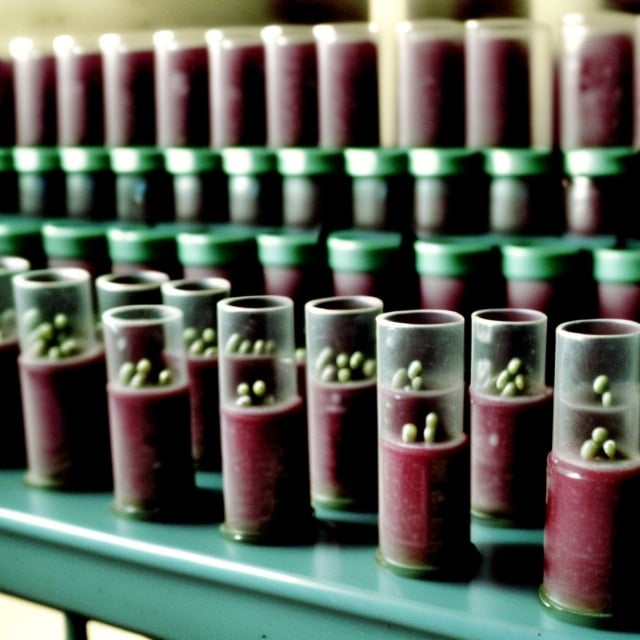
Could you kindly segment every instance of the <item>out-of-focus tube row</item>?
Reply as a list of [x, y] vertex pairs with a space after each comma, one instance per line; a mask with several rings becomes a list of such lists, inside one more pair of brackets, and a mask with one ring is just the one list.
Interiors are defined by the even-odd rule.
[[[3, 183], [0, 210], [30, 216], [111, 219], [139, 222], [183, 221], [310, 226], [339, 215], [337, 226], [414, 229], [418, 235], [457, 232], [614, 234], [634, 237], [637, 224], [626, 209], [637, 171], [640, 111], [634, 91], [640, 33], [635, 16], [622, 12], [566, 13], [560, 26], [560, 47], [551, 43], [554, 26], [523, 18], [484, 18], [464, 21], [430, 18], [399, 22], [396, 26], [396, 145], [380, 147], [379, 27], [371, 22], [226, 27], [10, 38], [0, 64], [0, 176]], [[347, 194], [347, 212], [337, 210], [326, 189]], [[345, 174], [347, 182], [326, 177]]]

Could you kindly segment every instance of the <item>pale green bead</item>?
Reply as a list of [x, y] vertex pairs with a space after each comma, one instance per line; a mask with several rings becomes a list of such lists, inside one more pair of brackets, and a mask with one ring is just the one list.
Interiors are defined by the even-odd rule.
[[145, 374], [138, 372], [133, 375], [130, 381], [130, 385], [133, 387], [140, 388], [146, 385], [147, 381], [147, 378]]
[[502, 390], [500, 395], [504, 397], [512, 397], [517, 395], [517, 387], [513, 381], [509, 381]]
[[189, 345], [189, 352], [193, 355], [201, 355], [204, 350], [204, 342], [200, 339], [196, 339]]
[[235, 403], [237, 406], [244, 407], [248, 407], [252, 405], [252, 400], [250, 395], [241, 395], [236, 399]]
[[609, 387], [609, 380], [607, 376], [603, 374], [596, 376], [593, 382], [593, 389], [596, 394], [600, 395], [607, 391]]
[[343, 383], [351, 381], [352, 373], [348, 367], [338, 368], [337, 374], [337, 378], [339, 382]]
[[159, 372], [158, 379], [158, 384], [162, 386], [166, 386], [172, 383], [173, 379], [173, 372], [169, 369], [164, 369]]
[[186, 327], [183, 332], [183, 339], [186, 344], [189, 345], [197, 338], [197, 330], [193, 327]]
[[239, 396], [247, 396], [249, 395], [251, 390], [250, 385], [246, 382], [242, 382], [237, 385], [236, 392]]
[[226, 351], [230, 353], [236, 352], [239, 348], [242, 341], [240, 334], [234, 332], [228, 339], [226, 343]]
[[410, 386], [411, 390], [415, 391], [419, 391], [424, 389], [425, 388], [425, 384], [423, 379], [419, 376], [411, 378]]
[[611, 407], [613, 404], [613, 397], [611, 391], [607, 390], [607, 391], [603, 392], [601, 398], [602, 405], [606, 407]]
[[392, 388], [399, 389], [404, 388], [408, 384], [409, 380], [407, 369], [403, 368], [399, 368], [394, 374], [392, 378], [391, 383]]
[[253, 352], [257, 355], [261, 355], [265, 353], [266, 351], [266, 345], [265, 341], [261, 339], [258, 339], [254, 342], [253, 347]]
[[581, 458], [589, 460], [595, 459], [600, 451], [600, 445], [591, 439], [587, 439], [581, 447], [580, 452]]
[[511, 377], [508, 371], [505, 369], [500, 372], [497, 377], [495, 385], [497, 390], [501, 392], [509, 382]]
[[265, 341], [265, 353], [270, 354], [274, 354], [276, 351], [276, 341], [272, 339], [269, 339]]
[[336, 357], [336, 364], [338, 368], [345, 368], [349, 366], [350, 357], [348, 353], [342, 352], [343, 353], [339, 353]]
[[322, 370], [320, 376], [321, 381], [326, 382], [335, 382], [337, 378], [337, 368], [332, 364], [327, 364]]
[[434, 426], [427, 425], [424, 430], [423, 436], [425, 443], [432, 443], [436, 441], [437, 430]]
[[409, 365], [407, 369], [407, 375], [412, 379], [421, 375], [423, 371], [423, 366], [421, 362], [417, 360], [413, 360]]
[[138, 373], [146, 375], [150, 372], [152, 368], [152, 364], [150, 360], [146, 358], [142, 358], [137, 362], [136, 366], [136, 370]]
[[123, 363], [120, 367], [118, 376], [121, 383], [125, 384], [129, 384], [131, 380], [135, 374], [136, 368], [133, 362], [128, 361]]
[[334, 352], [331, 347], [327, 346], [322, 349], [318, 355], [316, 359], [315, 366], [318, 371], [322, 371], [326, 366], [333, 363], [334, 359]]
[[243, 339], [240, 343], [238, 347], [238, 353], [243, 354], [249, 354], [251, 353], [253, 349], [253, 345], [252, 341], [247, 338], [248, 339]]
[[351, 356], [349, 360], [349, 367], [353, 370], [358, 370], [363, 366], [365, 358], [363, 353], [360, 351], [355, 351]]
[[607, 428], [602, 426], [598, 426], [593, 429], [591, 435], [591, 439], [598, 444], [602, 444], [606, 440], [607, 440], [609, 436], [609, 432]]
[[203, 341], [208, 344], [215, 343], [217, 339], [217, 334], [215, 329], [211, 327], [206, 327], [202, 332], [202, 337], [201, 335]]
[[266, 383], [262, 380], [256, 380], [252, 386], [252, 391], [255, 396], [259, 398], [264, 397], [266, 394], [267, 388]]
[[506, 369], [512, 376], [516, 375], [519, 371], [522, 365], [522, 360], [517, 357], [512, 357], [508, 363]]
[[402, 428], [402, 432], [401, 436], [404, 443], [413, 443], [417, 441], [417, 436], [418, 432], [416, 424], [411, 423], [405, 423]]
[[526, 387], [526, 379], [524, 375], [522, 374], [517, 374], [514, 379], [514, 383], [518, 391], [524, 391]]
[[376, 374], [377, 366], [375, 359], [371, 358], [365, 361], [362, 368], [364, 378], [369, 379], [374, 378]]
[[612, 439], [608, 439], [602, 444], [602, 448], [606, 456], [610, 459], [615, 459], [617, 452], [617, 447], [616, 442]]

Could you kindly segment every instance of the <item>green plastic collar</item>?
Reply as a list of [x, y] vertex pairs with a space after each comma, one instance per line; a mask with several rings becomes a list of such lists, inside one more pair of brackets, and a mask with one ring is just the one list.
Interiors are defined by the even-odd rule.
[[115, 173], [122, 174], [139, 174], [164, 169], [164, 158], [162, 152], [158, 149], [154, 147], [114, 147], [109, 149], [112, 169]]
[[105, 171], [111, 169], [111, 162], [109, 153], [105, 147], [62, 147], [59, 149], [61, 166], [64, 171], [71, 173], [85, 173]]
[[350, 230], [336, 231], [329, 234], [327, 240], [328, 262], [332, 270], [348, 272], [372, 272], [385, 269], [392, 261], [400, 249], [402, 241], [402, 234], [394, 232], [357, 230]]
[[289, 147], [277, 149], [278, 169], [281, 174], [287, 176], [299, 176], [329, 174], [341, 172], [344, 170], [344, 156], [342, 152], [337, 150], [324, 149], [316, 147], [302, 148]]
[[465, 174], [477, 173], [482, 170], [482, 155], [478, 152], [470, 149], [454, 148], [435, 148], [417, 147], [408, 150], [409, 172], [416, 177], [442, 177]]
[[238, 227], [221, 225], [211, 227], [207, 231], [185, 232], [177, 234], [177, 247], [179, 260], [182, 264], [192, 266], [220, 266], [234, 263], [238, 261], [250, 251], [256, 251], [256, 231]]
[[5, 255], [14, 255], [19, 256], [28, 254], [36, 245], [40, 252], [42, 249], [42, 235], [41, 231], [42, 221], [40, 220], [22, 218], [17, 215], [0, 215], [0, 254]]
[[561, 166], [560, 159], [557, 152], [547, 149], [493, 148], [483, 150], [485, 171], [490, 175], [496, 177], [523, 176], [546, 175], [557, 173]]
[[581, 251], [579, 247], [560, 242], [549, 241], [538, 244], [518, 244], [502, 246], [502, 266], [503, 274], [507, 279], [516, 280], [551, 280], [562, 276], [570, 271]]
[[112, 226], [107, 229], [107, 239], [109, 254], [113, 262], [133, 263], [175, 257], [176, 253], [176, 244], [175, 235], [169, 229], [159, 229], [154, 227], [136, 226]]
[[36, 147], [18, 146], [13, 148], [13, 158], [16, 171], [26, 173], [43, 173], [60, 169], [60, 159], [59, 150], [54, 147]]
[[221, 150], [223, 167], [225, 172], [230, 175], [258, 175], [277, 171], [277, 157], [274, 151], [265, 147], [228, 147]]
[[619, 175], [627, 173], [632, 173], [638, 170], [638, 155], [634, 149], [626, 147], [612, 147], [608, 148], [590, 148], [566, 150], [564, 154], [564, 164], [565, 172], [571, 176], [589, 176], [593, 177]]
[[185, 148], [175, 147], [164, 149], [165, 167], [168, 172], [175, 175], [189, 175], [209, 172], [219, 170], [222, 165], [222, 161], [220, 153], [216, 150], [205, 148]]
[[344, 150], [345, 164], [345, 172], [352, 177], [383, 177], [408, 173], [408, 158], [407, 151], [403, 149], [385, 148], [348, 148]]
[[630, 283], [636, 283], [640, 282], [640, 248], [626, 248], [620, 249], [603, 248], [593, 251], [593, 271], [595, 280], [599, 282]]
[[258, 257], [261, 263], [266, 266], [299, 266], [311, 264], [318, 258], [318, 234], [313, 231], [276, 231], [257, 234]]
[[15, 169], [14, 162], [14, 154], [12, 148], [6, 148], [0, 147], [0, 172], [11, 171]]
[[101, 255], [107, 252], [106, 228], [94, 222], [86, 222], [66, 220], [58, 221], [45, 223], [42, 227], [43, 244], [46, 254], [53, 257], [76, 258], [89, 258], [96, 255]]
[[444, 238], [436, 240], [427, 240], [419, 239], [414, 242], [415, 264], [417, 273], [423, 276], [456, 277], [466, 276], [475, 270], [482, 269], [484, 265], [493, 254], [495, 248], [492, 242], [481, 238], [469, 237], [460, 237], [458, 238]]

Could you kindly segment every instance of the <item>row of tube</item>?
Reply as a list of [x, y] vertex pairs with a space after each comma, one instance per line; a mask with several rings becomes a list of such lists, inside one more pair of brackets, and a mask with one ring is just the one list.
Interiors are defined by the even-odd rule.
[[[345, 22], [310, 25], [203, 27], [115, 33], [20, 37], [11, 38], [0, 68], [0, 143], [4, 145], [121, 146], [319, 146], [332, 148], [379, 145], [379, 88], [380, 26], [374, 23]], [[637, 20], [626, 12], [567, 13], [558, 26], [521, 18], [486, 18], [462, 21], [428, 18], [398, 23], [395, 42], [398, 146], [567, 148], [635, 145], [637, 141]]]

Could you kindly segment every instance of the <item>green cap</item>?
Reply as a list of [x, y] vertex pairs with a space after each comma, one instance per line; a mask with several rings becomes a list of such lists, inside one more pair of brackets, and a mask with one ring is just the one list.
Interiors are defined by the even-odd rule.
[[5, 171], [11, 171], [15, 168], [14, 161], [14, 154], [12, 148], [0, 147], [0, 172]]
[[60, 156], [58, 148], [54, 147], [39, 147], [17, 146], [13, 148], [13, 160], [16, 171], [24, 173], [43, 173], [60, 169]]
[[564, 167], [567, 174], [571, 176], [588, 176], [592, 177], [620, 175], [637, 171], [638, 167], [638, 155], [634, 149], [627, 147], [605, 147], [597, 148], [570, 149], [564, 152]]
[[551, 280], [569, 273], [582, 251], [578, 246], [562, 242], [558, 240], [549, 239], [548, 241], [542, 240], [528, 244], [503, 245], [501, 249], [502, 253], [502, 266], [503, 274], [507, 279], [516, 280]]
[[640, 283], [640, 248], [621, 248], [617, 249], [609, 248], [598, 248], [593, 253], [593, 271], [595, 280], [599, 282], [626, 283]]
[[556, 151], [547, 149], [523, 148], [493, 148], [483, 150], [485, 171], [490, 175], [496, 177], [514, 177], [523, 176], [546, 175], [556, 173], [561, 169], [560, 157]]
[[344, 149], [345, 165], [345, 172], [352, 177], [383, 177], [408, 173], [408, 157], [406, 149], [378, 147], [374, 148], [353, 148]]
[[112, 170], [116, 173], [121, 174], [139, 174], [164, 169], [164, 156], [160, 149], [153, 147], [113, 147], [109, 149]]
[[28, 256], [34, 250], [39, 254], [43, 252], [42, 232], [41, 234], [42, 221], [34, 219], [25, 218], [18, 215], [11, 215], [0, 215], [0, 255]]
[[401, 248], [402, 238], [401, 233], [389, 231], [374, 231], [350, 229], [331, 232], [327, 238], [328, 263], [332, 270], [347, 272], [372, 272], [382, 270], [389, 266]]
[[316, 147], [288, 147], [277, 149], [278, 170], [282, 175], [291, 176], [302, 176], [328, 174], [344, 171], [344, 156], [341, 151]]
[[111, 162], [108, 150], [104, 147], [63, 147], [59, 148], [61, 166], [64, 171], [70, 173], [88, 173], [109, 170], [111, 167]]
[[480, 172], [482, 168], [482, 155], [475, 150], [460, 148], [446, 148], [416, 147], [408, 150], [409, 172], [416, 177], [442, 177]]
[[173, 147], [164, 149], [165, 168], [168, 172], [175, 175], [188, 175], [211, 172], [220, 169], [222, 164], [221, 154], [215, 150], [207, 148], [199, 148]]
[[230, 175], [258, 175], [277, 171], [277, 157], [274, 150], [264, 147], [228, 147], [221, 150], [223, 167], [224, 171]]
[[106, 254], [108, 250], [105, 226], [90, 221], [59, 220], [45, 223], [42, 227], [42, 233], [45, 252], [49, 257], [80, 258], [89, 258], [93, 256]]
[[207, 229], [190, 232], [182, 232], [177, 235], [177, 247], [179, 260], [182, 264], [192, 266], [220, 266], [235, 263], [250, 251], [255, 252], [256, 244], [256, 230], [240, 226], [220, 224], [211, 226]]
[[318, 259], [318, 233], [314, 231], [276, 230], [278, 231], [258, 233], [257, 238], [258, 257], [261, 263], [266, 266], [299, 266], [311, 264]]
[[482, 269], [487, 260], [493, 256], [495, 247], [493, 243], [485, 238], [469, 236], [461, 236], [459, 237], [449, 237], [430, 240], [419, 239], [414, 242], [415, 264], [417, 273], [422, 276], [455, 277], [467, 276], [475, 270]]
[[107, 228], [107, 241], [110, 259], [114, 262], [143, 262], [176, 257], [176, 245], [175, 234], [168, 229], [133, 225], [125, 225], [123, 226], [111, 226]]

